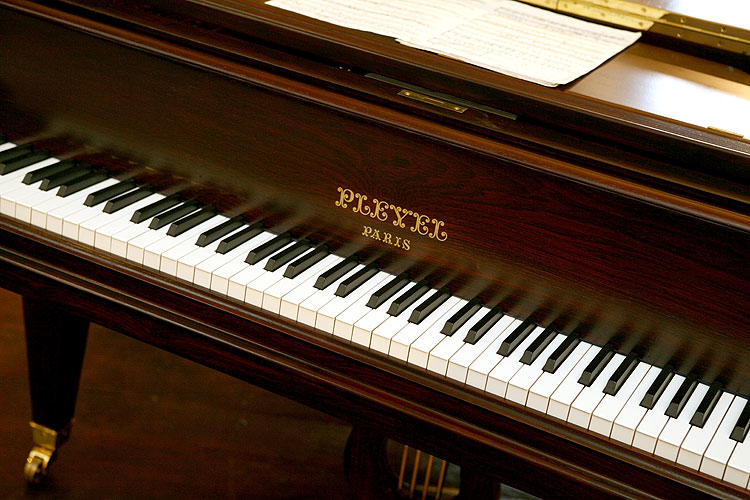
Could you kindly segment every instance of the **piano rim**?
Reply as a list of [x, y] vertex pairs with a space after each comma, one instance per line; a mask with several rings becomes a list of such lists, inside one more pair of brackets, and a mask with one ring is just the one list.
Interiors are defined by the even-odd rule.
[[[599, 498], [605, 494], [617, 498], [685, 498], [688, 493], [720, 498], [746, 498], [746, 490], [644, 452], [617, 444], [596, 434], [487, 393], [424, 373], [420, 370], [367, 351], [305, 326], [261, 312], [258, 308], [201, 289], [122, 259], [55, 235], [43, 234], [2, 214], [0, 218], [0, 286], [20, 294], [42, 299], [49, 299], [94, 322], [350, 422], [371, 426], [398, 440], [459, 464], [481, 455], [488, 463], [470, 462], [472, 467], [534, 494], [545, 475], [576, 498]], [[541, 466], [523, 485], [507, 481], [507, 477], [518, 477], [519, 471], [508, 463]], [[613, 474], [607, 475], [574, 463], [574, 459], [584, 457], [592, 464], [603, 465]], [[275, 336], [287, 344], [283, 350], [267, 339]], [[439, 442], [438, 436], [451, 436], [451, 443]], [[143, 330], [142, 325], [153, 327], [157, 333]], [[414, 438], [419, 435], [428, 436], [428, 442]], [[212, 357], [217, 351], [227, 358]], [[323, 360], [325, 367], [312, 364]], [[355, 382], [351, 374], [361, 375]]]

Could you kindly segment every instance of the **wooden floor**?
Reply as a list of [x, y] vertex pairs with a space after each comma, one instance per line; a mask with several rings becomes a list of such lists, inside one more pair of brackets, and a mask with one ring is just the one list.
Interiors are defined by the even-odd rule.
[[344, 422], [95, 325], [91, 326], [72, 438], [62, 449], [43, 488], [28, 489], [23, 478], [23, 463], [32, 443], [28, 423], [30, 412], [20, 297], [0, 289], [0, 500], [32, 499], [321, 499], [332, 500], [348, 498], [350, 493], [343, 474], [343, 450], [350, 429]]

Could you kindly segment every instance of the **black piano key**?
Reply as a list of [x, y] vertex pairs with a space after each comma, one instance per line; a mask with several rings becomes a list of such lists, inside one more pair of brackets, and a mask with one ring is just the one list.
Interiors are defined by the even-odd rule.
[[666, 415], [673, 418], [677, 418], [697, 386], [698, 382], [696, 375], [691, 373], [685, 379], [673, 398], [665, 412]]
[[134, 180], [128, 179], [89, 194], [84, 202], [84, 206], [95, 206], [108, 200], [123, 194], [135, 188], [137, 184]]
[[473, 298], [451, 317], [447, 320], [441, 331], [444, 335], [451, 336], [482, 307], [482, 301], [478, 298]]
[[750, 429], [750, 400], [748, 400], [735, 425], [730, 435], [730, 438], [736, 441], [740, 442], [744, 442], [748, 433]]
[[265, 258], [270, 256], [289, 243], [292, 238], [290, 233], [283, 233], [251, 250], [246, 257], [245, 262], [254, 265]]
[[366, 305], [371, 308], [377, 308], [403, 288], [406, 286], [409, 281], [409, 277], [407, 273], [401, 273], [379, 289], [371, 296]]
[[722, 393], [722, 384], [715, 380], [710, 386], [704, 397], [690, 420], [690, 424], [699, 428], [703, 428], [720, 398]]
[[376, 262], [371, 262], [351, 276], [347, 278], [341, 283], [339, 285], [335, 293], [336, 296], [341, 297], [346, 297], [355, 290], [365, 283], [379, 272], [379, 264]]
[[30, 146], [16, 146], [16, 147], [0, 152], [0, 164], [14, 161], [33, 152], [33, 148]]
[[630, 375], [639, 363], [638, 357], [636, 353], [629, 353], [624, 359], [607, 382], [603, 392], [610, 395], [616, 395], [617, 393]]
[[0, 134], [0, 144], [3, 144], [7, 142], [7, 138], [4, 134]]
[[[103, 211], [105, 213], [113, 213], [144, 199], [154, 193], [154, 187], [147, 185], [121, 195], [106, 202]], [[141, 222], [141, 220], [135, 220], [139, 212], [137, 210], [131, 218], [131, 222]]]
[[217, 248], [216, 252], [220, 254], [224, 254], [236, 248], [240, 245], [250, 240], [262, 232], [263, 232], [263, 227], [261, 223], [256, 222], [229, 236], [220, 242]]
[[470, 344], [474, 344], [482, 338], [490, 328], [496, 324], [505, 314], [500, 306], [495, 306], [489, 311], [472, 326], [463, 341]]
[[284, 277], [292, 279], [296, 278], [301, 273], [305, 271], [323, 259], [330, 254], [328, 246], [324, 244], [289, 264], [284, 272]]
[[534, 362], [542, 352], [552, 341], [558, 334], [558, 330], [555, 324], [551, 324], [538, 336], [533, 340], [521, 357], [521, 362], [525, 364], [530, 364]]
[[[140, 223], [156, 215], [172, 208], [180, 204], [181, 200], [179, 194], [173, 194], [137, 210], [133, 214], [131, 218], [131, 222]], [[136, 190], [145, 192], [148, 186], [143, 187]], [[123, 196], [131, 195], [135, 193], [129, 193]], [[106, 205], [104, 211], [107, 212]]]
[[67, 159], [48, 166], [36, 169], [26, 174], [22, 182], [27, 185], [40, 181], [48, 177], [64, 171], [76, 165], [75, 159]]
[[312, 246], [311, 242], [306, 239], [301, 239], [292, 245], [271, 256], [264, 267], [265, 270], [272, 272], [289, 263], [309, 250]]
[[178, 236], [215, 216], [217, 213], [216, 208], [210, 207], [204, 207], [178, 220], [171, 224], [167, 232], [167, 235], [172, 236]]
[[204, 247], [225, 236], [244, 225], [244, 221], [242, 216], [235, 216], [221, 224], [202, 233], [195, 244], [200, 247]]
[[503, 356], [507, 356], [521, 343], [526, 339], [537, 326], [535, 322], [531, 319], [526, 319], [503, 341], [497, 353]]
[[40, 184], [39, 189], [46, 191], [56, 188], [64, 184], [78, 179], [92, 172], [93, 168], [91, 165], [75, 163], [73, 166], [61, 172], [45, 177]]
[[673, 366], [669, 364], [662, 368], [662, 369], [647, 391], [639, 405], [648, 409], [653, 409], [658, 400], [671, 381], [674, 375]]
[[413, 310], [408, 321], [415, 324], [419, 324], [435, 310], [443, 304], [451, 295], [450, 290], [446, 287], [442, 287], [434, 293]]
[[56, 194], [62, 197], [66, 197], [105, 180], [110, 177], [105, 171], [94, 171], [89, 174], [70, 181], [62, 185]]
[[546, 361], [542, 371], [554, 373], [573, 351], [577, 347], [580, 342], [580, 336], [576, 333], [570, 333], [565, 339], [551, 355]]
[[394, 300], [390, 305], [387, 313], [392, 316], [397, 316], [413, 304], [429, 291], [430, 287], [429, 282], [425, 280], [421, 280], [415, 284], [408, 290]]
[[578, 382], [586, 386], [590, 386], [596, 379], [600, 373], [615, 354], [613, 345], [608, 343], [604, 346], [601, 349], [585, 369]]
[[157, 230], [180, 219], [193, 212], [197, 211], [200, 207], [199, 203], [194, 200], [189, 200], [171, 209], [154, 216], [149, 225], [149, 228]]
[[35, 151], [23, 156], [16, 158], [12, 160], [0, 163], [0, 175], [11, 173], [20, 169], [49, 158], [50, 155], [49, 151], [43, 150]]
[[359, 259], [357, 255], [351, 255], [338, 263], [334, 266], [327, 270], [318, 277], [314, 285], [316, 289], [322, 290], [341, 278], [359, 264]]

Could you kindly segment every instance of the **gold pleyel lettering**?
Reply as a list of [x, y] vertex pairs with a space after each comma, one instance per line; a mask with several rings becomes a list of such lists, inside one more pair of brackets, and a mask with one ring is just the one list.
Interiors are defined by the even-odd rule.
[[[364, 194], [356, 192], [349, 188], [337, 187], [339, 195], [335, 205], [344, 209], [351, 209], [353, 213], [360, 214], [369, 218], [383, 222], [390, 220], [393, 226], [402, 229], [408, 229], [412, 232], [440, 242], [446, 241], [448, 237], [445, 221], [408, 209], [381, 199], [371, 198]], [[374, 227], [365, 225], [362, 236], [369, 237], [406, 250], [411, 249], [411, 241], [396, 234], [392, 234]]]

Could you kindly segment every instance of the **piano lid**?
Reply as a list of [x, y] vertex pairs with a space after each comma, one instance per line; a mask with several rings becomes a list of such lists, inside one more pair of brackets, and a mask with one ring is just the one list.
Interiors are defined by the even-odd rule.
[[[137, 32], [156, 33], [169, 40], [199, 48], [245, 64], [331, 88], [336, 91], [483, 134], [505, 143], [518, 144], [586, 166], [661, 186], [666, 182], [695, 199], [711, 198], [714, 203], [745, 213], [750, 199], [750, 139], [740, 110], [748, 104], [750, 57], [696, 47], [688, 43], [673, 43], [662, 36], [642, 36], [642, 40], [587, 76], [558, 88], [547, 88], [424, 51], [401, 45], [386, 37], [345, 28], [271, 7], [258, 0], [198, 0], [133, 2], [128, 0], [65, 0], [55, 5], [75, 16], [86, 16], [94, 23], [101, 19]], [[433, 104], [430, 99], [416, 101], [405, 95], [414, 89], [467, 109], [463, 114]], [[24, 0], [10, 0], [6, 3], [23, 7]]]
[[[441, 56], [400, 45], [390, 38], [337, 26], [269, 6], [258, 0], [193, 0], [162, 5], [158, 8], [201, 18], [251, 37], [253, 42], [265, 43], [360, 74], [376, 74], [425, 89], [517, 115], [520, 121], [538, 123], [584, 136], [596, 136], [597, 140], [638, 150], [700, 172], [721, 175], [744, 184], [750, 179], [750, 133], [746, 119], [750, 95], [750, 16], [742, 16], [749, 8], [740, 0], [722, 0], [711, 13], [692, 2], [673, 0], [639, 0], [642, 4], [611, 0], [528, 0], [534, 4], [553, 2], [559, 10], [605, 5], [609, 12], [615, 7], [623, 11], [644, 9], [654, 20], [640, 41], [591, 73], [565, 86], [548, 89]], [[717, 38], [710, 47], [690, 34], [706, 35], [715, 30]], [[734, 21], [732, 26], [721, 21]]]

